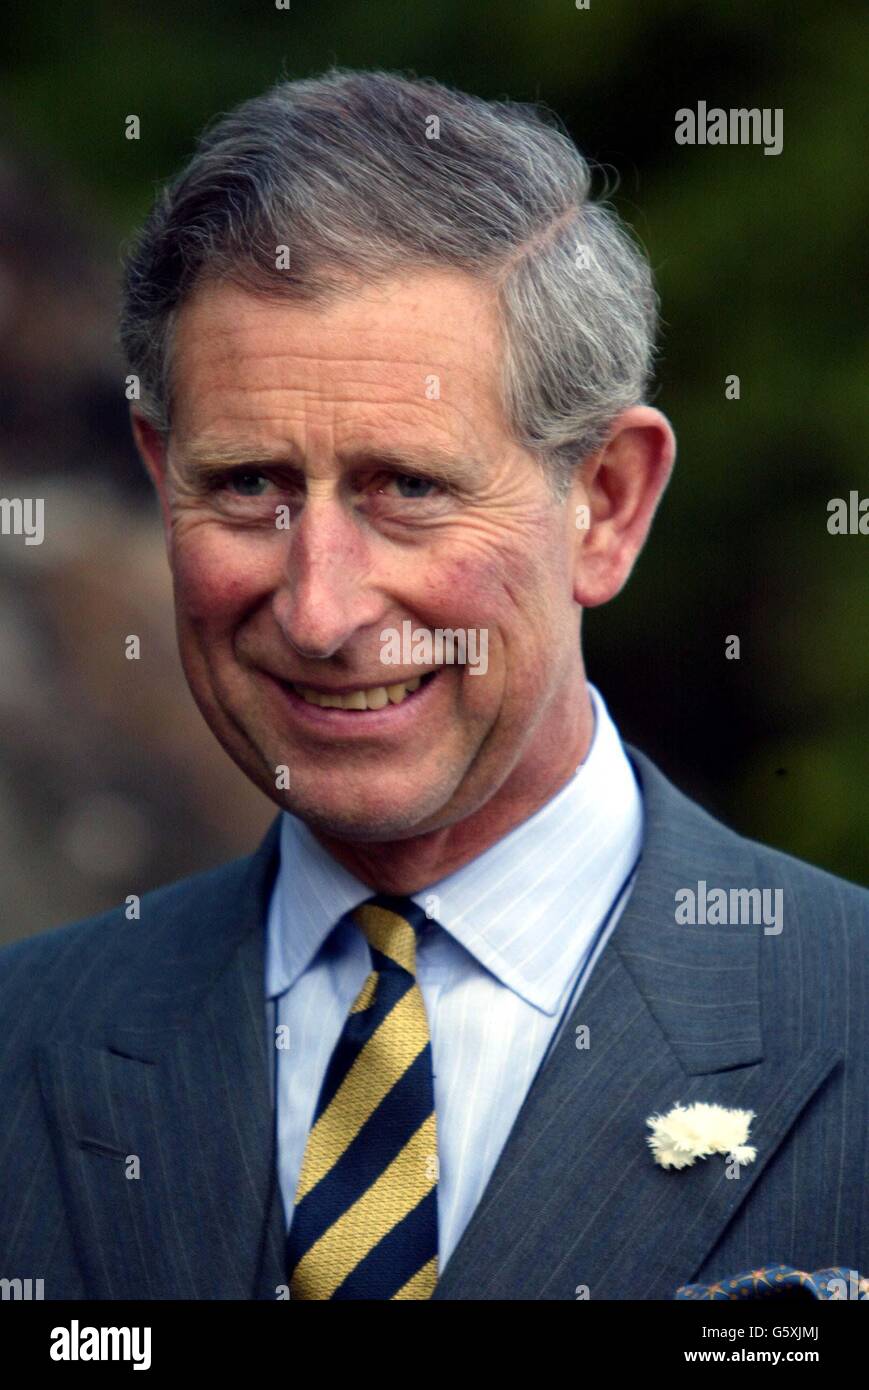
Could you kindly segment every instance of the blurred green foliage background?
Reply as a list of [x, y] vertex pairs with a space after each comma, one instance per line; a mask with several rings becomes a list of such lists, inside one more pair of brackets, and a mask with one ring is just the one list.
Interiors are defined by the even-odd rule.
[[[157, 514], [128, 443], [119, 363], [113, 354], [110, 319], [120, 244], [144, 215], [156, 184], [184, 162], [203, 123], [279, 78], [311, 75], [330, 65], [391, 68], [432, 76], [487, 96], [542, 101], [557, 111], [584, 152], [620, 180], [612, 199], [648, 250], [657, 276], [664, 321], [655, 403], [670, 416], [680, 443], [677, 467], [644, 556], [623, 595], [586, 619], [587, 664], [627, 737], [650, 753], [673, 779], [737, 829], [859, 881], [869, 880], [866, 824], [869, 712], [866, 537], [827, 533], [827, 502], [854, 489], [869, 495], [864, 438], [868, 339], [859, 289], [867, 222], [866, 94], [869, 89], [869, 39], [866, 4], [724, 0], [595, 0], [583, 11], [570, 0], [451, 0], [412, 5], [394, 0], [292, 1], [289, 11], [262, 0], [179, 6], [176, 0], [100, 0], [66, 5], [33, 0], [4, 8], [0, 152], [6, 170], [1, 266], [35, 311], [49, 291], [79, 325], [97, 305], [86, 336], [89, 371], [64, 397], [63, 376], [82, 358], [75, 327], [33, 348], [26, 310], [0, 321], [3, 376], [0, 460], [5, 476], [49, 476], [70, 495], [107, 488], [138, 526], [154, 526]], [[252, 845], [271, 811], [251, 802], [236, 773], [223, 815], [204, 814], [195, 765], [224, 755], [204, 742], [180, 771], [178, 748], [164, 750], [172, 788], [160, 794], [142, 766], [167, 717], [192, 731], [179, 675], [137, 671], [163, 697], [159, 722], [126, 723], [91, 694], [79, 707], [94, 744], [111, 716], [117, 741], [90, 789], [138, 804], [139, 826], [150, 825], [137, 872], [143, 887]], [[771, 158], [758, 146], [680, 147], [674, 143], [675, 111], [704, 99], [710, 106], [783, 108], [784, 152]], [[129, 868], [88, 874], [100, 854], [77, 853], [67, 865], [66, 888], [16, 906], [12, 935], [109, 902], [129, 881]], [[10, 855], [45, 842], [45, 820], [64, 798], [40, 761], [38, 729], [29, 759], [6, 772]], [[52, 624], [52, 579], [40, 591], [18, 573], [13, 585], [33, 602], [32, 621]], [[103, 582], [101, 631], [112, 631], [111, 595], [135, 596], [136, 572]], [[124, 118], [141, 116], [141, 140], [124, 139]], [[91, 537], [91, 583], [107, 552]], [[725, 399], [725, 376], [741, 378], [741, 400]], [[725, 660], [726, 637], [741, 638], [741, 660]], [[9, 811], [27, 778], [27, 815]], [[73, 841], [101, 822], [75, 821]], [[87, 647], [88, 621], [79, 621], [80, 652]], [[155, 579], [155, 604], [170, 604]], [[84, 774], [69, 750], [69, 775]], [[52, 261], [35, 270], [26, 254]]]

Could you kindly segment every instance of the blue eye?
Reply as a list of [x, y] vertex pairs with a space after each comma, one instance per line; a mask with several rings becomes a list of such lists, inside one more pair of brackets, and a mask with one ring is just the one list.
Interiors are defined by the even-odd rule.
[[396, 475], [394, 480], [398, 485], [402, 496], [409, 499], [424, 497], [429, 494], [421, 489], [429, 489], [436, 486], [431, 480], [412, 475]]
[[262, 495], [260, 485], [267, 484], [268, 480], [256, 470], [250, 470], [234, 473], [228, 481], [229, 487], [239, 495], [253, 497]]

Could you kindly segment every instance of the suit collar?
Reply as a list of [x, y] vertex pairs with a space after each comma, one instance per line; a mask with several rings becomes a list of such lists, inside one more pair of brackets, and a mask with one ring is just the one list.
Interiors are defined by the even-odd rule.
[[204, 1004], [227, 973], [237, 972], [240, 962], [249, 969], [249, 988], [262, 990], [264, 971], [263, 932], [265, 916], [279, 861], [279, 818], [274, 819], [255, 853], [211, 873], [167, 887], [143, 899], [141, 920], [119, 928], [136, 935], [135, 972], [123, 977], [122, 994], [113, 996], [110, 1013], [103, 1021], [96, 1012], [94, 1026], [111, 1049], [144, 1060], [156, 1060], [179, 1033], [196, 1026]]
[[763, 1054], [759, 985], [760, 929], [750, 926], [679, 925], [676, 921], [676, 892], [705, 878], [726, 889], [750, 886], [760, 882], [754, 846], [727, 830], [677, 790], [660, 773], [644, 755], [632, 748], [629, 753], [642, 788], [646, 819], [646, 834], [636, 881], [613, 940], [613, 948], [686, 1075], [710, 1074], [761, 1061]]

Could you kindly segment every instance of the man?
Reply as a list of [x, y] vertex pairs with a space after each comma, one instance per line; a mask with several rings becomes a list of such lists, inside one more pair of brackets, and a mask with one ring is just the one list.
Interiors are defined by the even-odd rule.
[[775, 1264], [806, 1272], [866, 1266], [866, 893], [729, 832], [678, 793], [640, 752], [623, 747], [601, 696], [587, 682], [579, 644], [582, 610], [608, 602], [627, 580], [669, 476], [676, 446], [666, 417], [646, 404], [656, 305], [647, 264], [610, 212], [590, 200], [588, 168], [570, 141], [533, 111], [383, 74], [336, 73], [279, 87], [221, 119], [156, 205], [128, 262], [121, 336], [142, 395], [131, 411], [136, 442], [160, 499], [173, 575], [181, 656], [193, 696], [224, 749], [282, 812], [253, 857], [158, 891], [102, 917], [16, 945], [0, 956], [4, 1044], [0, 1241], [6, 1274], [44, 1278], [46, 1298], [670, 1299], [690, 1281], [721, 1291], [730, 1275]]

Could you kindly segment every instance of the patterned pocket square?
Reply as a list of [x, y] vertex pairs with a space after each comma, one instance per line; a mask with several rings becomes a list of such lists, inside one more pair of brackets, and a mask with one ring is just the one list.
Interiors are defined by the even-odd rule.
[[869, 1300], [869, 1278], [860, 1275], [857, 1271], [841, 1266], [830, 1267], [809, 1273], [787, 1265], [770, 1265], [735, 1275], [712, 1284], [691, 1283], [681, 1286], [675, 1293], [675, 1300], [735, 1300], [798, 1297], [822, 1300], [854, 1299]]

